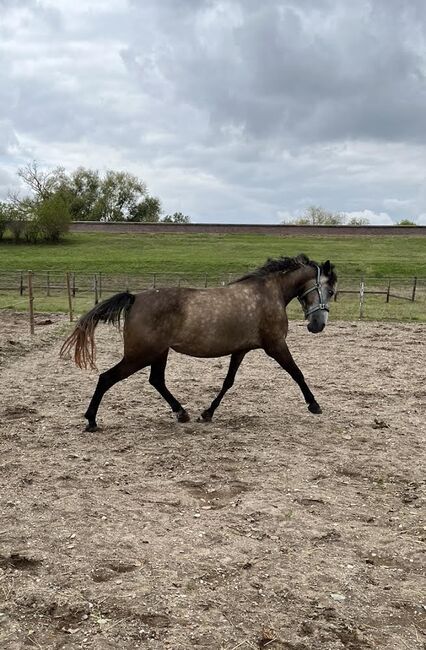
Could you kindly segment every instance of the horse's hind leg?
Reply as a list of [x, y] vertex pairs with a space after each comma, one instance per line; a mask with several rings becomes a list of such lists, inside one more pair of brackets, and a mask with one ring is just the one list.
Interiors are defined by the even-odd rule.
[[84, 417], [89, 421], [85, 431], [96, 431], [97, 427], [96, 418], [97, 412], [101, 401], [105, 393], [115, 384], [120, 381], [125, 379], [139, 370], [148, 365], [135, 360], [128, 360], [124, 357], [118, 364], [100, 375], [98, 381], [96, 388]]
[[220, 404], [225, 394], [232, 386], [234, 382], [235, 376], [243, 359], [247, 352], [240, 352], [238, 353], [232, 353], [230, 363], [222, 388], [209, 407], [202, 412], [199, 421], [207, 422], [211, 421], [214, 413]]
[[180, 422], [186, 422], [190, 420], [189, 415], [182, 405], [170, 392], [167, 388], [165, 382], [165, 371], [168, 355], [168, 350], [167, 350], [151, 364], [151, 370], [149, 378], [150, 383], [169, 404], [179, 423]]

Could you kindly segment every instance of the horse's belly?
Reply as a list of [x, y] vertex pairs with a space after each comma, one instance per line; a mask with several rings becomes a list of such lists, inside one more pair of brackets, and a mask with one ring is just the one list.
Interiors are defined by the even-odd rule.
[[217, 349], [197, 347], [193, 346], [171, 346], [174, 351], [184, 355], [201, 358], [213, 358], [227, 356], [231, 355], [234, 352], [240, 351], [242, 349], [247, 349], [246, 347], [235, 349], [217, 348]]
[[228, 340], [212, 339], [207, 336], [195, 339], [176, 342], [170, 346], [174, 351], [191, 356], [203, 358], [212, 358], [216, 357], [227, 356], [235, 352], [252, 349], [259, 347], [259, 342], [253, 337], [243, 338], [239, 337], [238, 340]]

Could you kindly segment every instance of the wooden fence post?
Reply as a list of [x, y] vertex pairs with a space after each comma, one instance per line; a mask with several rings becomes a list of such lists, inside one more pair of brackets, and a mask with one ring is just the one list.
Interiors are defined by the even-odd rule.
[[73, 272], [72, 277], [72, 295], [74, 299], [76, 295], [76, 285], [75, 272]]
[[70, 274], [68, 271], [66, 274], [66, 282], [68, 298], [69, 315], [70, 321], [71, 323], [73, 320], [73, 313], [72, 298], [71, 285]]
[[99, 272], [99, 298], [102, 299], [102, 272]]
[[386, 296], [386, 303], [389, 303], [390, 297], [390, 293], [391, 281], [389, 278], [388, 284]]
[[97, 274], [94, 274], [94, 297], [95, 305], [98, 304], [98, 279]]
[[360, 298], [359, 311], [359, 315], [360, 319], [362, 319], [364, 315], [364, 294], [365, 288], [364, 279], [362, 279], [360, 283]]
[[47, 271], [46, 280], [46, 294], [49, 298], [50, 294], [50, 273], [51, 272]]
[[417, 284], [417, 277], [414, 277], [413, 281], [413, 285], [411, 301], [413, 302], [415, 301], [415, 297]]
[[24, 292], [23, 276], [23, 272], [21, 270], [20, 275], [20, 295], [22, 296]]
[[28, 270], [28, 280], [29, 302], [29, 306], [30, 328], [30, 332], [33, 336], [35, 332], [34, 321], [34, 310], [33, 279], [33, 272]]

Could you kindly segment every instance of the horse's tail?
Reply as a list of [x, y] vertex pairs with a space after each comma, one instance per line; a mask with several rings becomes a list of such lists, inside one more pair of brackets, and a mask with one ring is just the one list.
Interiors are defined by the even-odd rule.
[[94, 332], [96, 327], [99, 322], [104, 322], [119, 327], [123, 313], [125, 318], [135, 300], [135, 296], [128, 292], [125, 292], [116, 294], [110, 298], [100, 303], [87, 313], [80, 318], [71, 334], [66, 340], [62, 346], [59, 354], [62, 358], [69, 357], [74, 347], [74, 358], [76, 365], [82, 368], [86, 368], [96, 369], [95, 360], [95, 355], [96, 349], [95, 345]]

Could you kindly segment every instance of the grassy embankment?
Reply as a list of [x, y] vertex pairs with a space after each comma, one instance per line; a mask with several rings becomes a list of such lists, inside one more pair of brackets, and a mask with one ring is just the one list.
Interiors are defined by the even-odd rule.
[[[242, 273], [263, 263], [268, 256], [293, 255], [303, 251], [317, 261], [331, 260], [336, 264], [342, 287], [352, 277], [351, 287], [355, 288], [361, 275], [383, 279], [374, 283], [379, 288], [384, 289], [389, 277], [405, 278], [406, 286], [395, 287], [395, 293], [409, 294], [413, 276], [426, 278], [426, 237], [276, 237], [265, 235], [170, 235], [164, 234], [136, 235], [71, 233], [63, 243], [55, 245], [17, 245], [7, 240], [0, 243], [0, 272], [22, 270], [61, 272], [70, 271], [89, 273], [122, 274], [137, 276], [168, 273], [216, 276], [229, 273]], [[419, 302], [413, 303], [392, 299], [387, 305], [383, 296], [367, 296], [365, 310], [366, 318], [426, 320], [425, 282], [419, 284]], [[358, 314], [358, 297], [342, 296], [333, 307], [333, 318], [356, 318]], [[67, 309], [65, 296], [36, 295], [36, 310], [53, 311]], [[22, 296], [0, 290], [0, 307], [25, 308]], [[91, 304], [93, 298], [85, 296], [76, 301], [76, 311], [86, 310]], [[300, 314], [297, 305], [290, 313]]]

